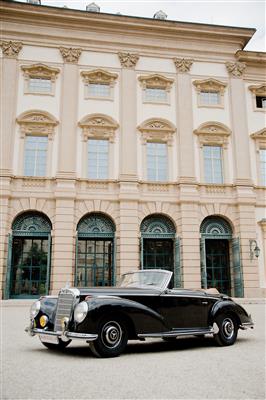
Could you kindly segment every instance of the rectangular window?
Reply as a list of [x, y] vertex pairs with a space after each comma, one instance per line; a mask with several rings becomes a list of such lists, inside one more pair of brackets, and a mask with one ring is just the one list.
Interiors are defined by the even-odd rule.
[[111, 95], [111, 89], [109, 84], [89, 83], [87, 86], [87, 95], [90, 97], [94, 97], [109, 98]]
[[48, 136], [26, 136], [25, 142], [24, 163], [24, 176], [45, 176], [46, 174], [47, 155], [48, 141]]
[[220, 103], [220, 94], [219, 92], [201, 91], [200, 94], [200, 101], [201, 105], [219, 105]]
[[52, 89], [52, 83], [50, 79], [36, 78], [30, 78], [29, 80], [29, 84], [28, 89], [30, 93], [51, 93]]
[[266, 149], [260, 149], [260, 168], [261, 180], [261, 184], [264, 186], [266, 186]]
[[93, 179], [108, 179], [108, 162], [109, 154], [108, 156], [109, 148], [109, 140], [104, 140], [88, 139], [88, 178]]
[[256, 106], [257, 108], [261, 108], [266, 109], [266, 97], [258, 96], [256, 96]]
[[165, 89], [155, 88], [146, 88], [145, 91], [145, 101], [164, 103], [167, 102], [167, 93]]
[[222, 159], [222, 150], [221, 146], [207, 146], [207, 145], [203, 147], [204, 164], [205, 182], [207, 183], [211, 183], [222, 184], [223, 182]]
[[156, 143], [148, 142], [147, 145], [147, 177], [149, 181], [167, 181], [168, 175], [167, 171], [168, 167], [167, 156], [167, 145], [164, 143]]

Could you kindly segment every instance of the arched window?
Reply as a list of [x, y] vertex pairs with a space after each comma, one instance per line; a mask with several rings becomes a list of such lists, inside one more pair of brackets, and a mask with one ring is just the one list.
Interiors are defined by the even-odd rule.
[[172, 285], [176, 287], [182, 287], [182, 275], [180, 263], [180, 243], [179, 238], [176, 238], [176, 230], [172, 221], [164, 215], [155, 214], [147, 217], [142, 221], [140, 229], [141, 233], [141, 269], [164, 269], [172, 271], [173, 273]]
[[115, 226], [112, 220], [104, 214], [98, 213], [91, 213], [82, 218], [78, 224], [77, 229], [76, 263], [76, 269], [75, 280], [77, 286], [112, 286], [115, 282]]
[[6, 297], [17, 298], [32, 298], [49, 293], [50, 271], [51, 239], [51, 232], [52, 226], [50, 221], [44, 214], [37, 212], [27, 212], [18, 216], [14, 221], [12, 225], [12, 233], [9, 240], [9, 249], [7, 279]]

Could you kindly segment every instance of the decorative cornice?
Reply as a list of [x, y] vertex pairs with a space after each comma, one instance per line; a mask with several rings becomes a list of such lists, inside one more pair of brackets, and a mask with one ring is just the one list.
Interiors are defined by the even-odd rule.
[[174, 81], [174, 80], [163, 76], [158, 74], [153, 74], [151, 75], [141, 76], [137, 79], [140, 81], [141, 86], [145, 89], [147, 88], [145, 87], [152, 88], [159, 88], [164, 89], [168, 91], [170, 91], [172, 85]]
[[112, 86], [114, 86], [114, 84], [117, 78], [118, 78], [118, 74], [109, 72], [101, 69], [95, 69], [97, 70], [83, 71], [81, 72], [81, 76], [82, 76], [84, 83], [95, 83], [108, 84]]
[[266, 147], [266, 128], [264, 128], [260, 130], [256, 132], [255, 132], [249, 136], [256, 142], [256, 144], [257, 150], [258, 152], [261, 146]]
[[50, 79], [54, 82], [56, 78], [60, 71], [60, 69], [51, 67], [40, 63], [39, 64], [27, 65], [22, 65], [21, 68], [23, 71], [25, 77], [27, 78], [34, 77]]
[[228, 85], [225, 83], [212, 78], [208, 78], [210, 79], [201, 80], [197, 80], [193, 81], [193, 84], [196, 88], [198, 92], [203, 91], [201, 90], [212, 91], [216, 91], [221, 93], [222, 94], [224, 93], [225, 87]]
[[176, 67], [177, 71], [181, 73], [185, 73], [189, 72], [191, 67], [193, 63], [193, 60], [189, 59], [181, 58], [183, 59], [174, 58], [173, 60]]
[[252, 85], [248, 87], [251, 92], [256, 95], [261, 96], [266, 96], [266, 84], [263, 84], [259, 85]]
[[111, 142], [114, 142], [115, 137], [115, 133], [119, 126], [119, 124], [110, 117], [102, 114], [93, 114], [83, 118], [78, 124], [82, 131], [84, 141], [88, 140], [88, 138], [107, 139]]
[[16, 120], [20, 126], [20, 130], [21, 136], [23, 139], [27, 133], [33, 135], [35, 134], [40, 135], [47, 135], [49, 139], [52, 139], [55, 131], [55, 127], [59, 122], [50, 114], [44, 111], [36, 110], [31, 110], [33, 111], [28, 111], [21, 114]]
[[78, 63], [79, 58], [82, 52], [82, 49], [80, 48], [71, 48], [73, 47], [68, 48], [64, 47], [60, 47], [59, 49], [65, 63], [71, 63], [75, 64]]
[[148, 141], [152, 141], [165, 142], [169, 145], [172, 145], [173, 135], [176, 130], [173, 124], [166, 120], [159, 118], [153, 118], [145, 121], [139, 126], [137, 128], [141, 133], [142, 144], [146, 144]]
[[139, 59], [139, 55], [134, 53], [129, 53], [119, 52], [118, 55], [121, 65], [123, 68], [134, 69]]
[[5, 57], [14, 58], [16, 58], [18, 55], [23, 46], [22, 42], [14, 41], [1, 41], [0, 45], [2, 49], [2, 52]]
[[229, 128], [228, 128], [224, 125], [218, 122], [213, 122], [211, 121], [200, 125], [198, 129], [194, 130], [194, 134], [198, 136], [199, 140], [200, 148], [204, 145], [219, 145], [223, 146], [227, 149], [228, 141], [228, 137], [230, 136], [231, 132]]
[[246, 64], [241, 62], [226, 62], [226, 67], [229, 73], [230, 74], [234, 77], [242, 78], [244, 72], [246, 68]]

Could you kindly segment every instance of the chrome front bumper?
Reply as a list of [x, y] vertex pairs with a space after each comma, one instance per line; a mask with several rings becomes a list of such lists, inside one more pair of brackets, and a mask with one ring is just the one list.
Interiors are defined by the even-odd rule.
[[57, 337], [64, 341], [73, 340], [77, 339], [78, 340], [83, 340], [87, 342], [96, 340], [99, 336], [96, 334], [90, 334], [73, 332], [67, 331], [68, 330], [53, 332], [55, 331], [49, 331], [45, 329], [41, 329], [35, 328], [33, 326], [33, 321], [29, 326], [25, 328], [25, 331], [30, 335], [28, 336], [43, 335], [55, 336]]
[[246, 322], [248, 323], [243, 323], [240, 325], [239, 326], [240, 329], [245, 330], [249, 328], [254, 329], [254, 323], [252, 322]]

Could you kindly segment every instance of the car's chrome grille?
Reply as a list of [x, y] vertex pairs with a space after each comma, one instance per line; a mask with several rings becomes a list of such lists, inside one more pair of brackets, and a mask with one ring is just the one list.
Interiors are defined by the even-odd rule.
[[58, 299], [56, 314], [54, 327], [54, 331], [59, 332], [63, 331], [62, 330], [62, 320], [64, 317], [71, 318], [73, 310], [76, 300], [78, 296], [78, 291], [75, 289], [62, 289], [59, 294]]

